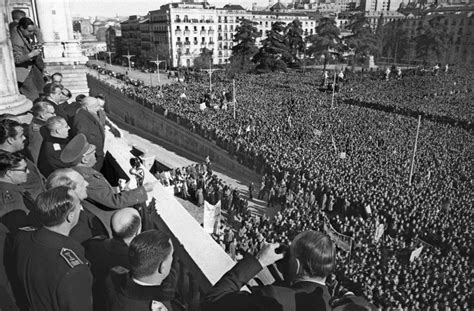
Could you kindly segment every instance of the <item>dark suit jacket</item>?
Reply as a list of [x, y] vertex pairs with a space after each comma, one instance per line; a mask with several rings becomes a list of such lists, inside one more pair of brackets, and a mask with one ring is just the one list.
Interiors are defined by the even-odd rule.
[[84, 243], [85, 251], [85, 255], [91, 264], [91, 270], [94, 278], [93, 289], [93, 300], [94, 310], [105, 310], [105, 302], [104, 295], [105, 281], [110, 269], [116, 266], [120, 266], [130, 269], [128, 251], [128, 247], [122, 240], [116, 239], [107, 239], [103, 237], [94, 237]]
[[49, 134], [45, 126], [46, 122], [37, 118], [33, 118], [32, 122], [28, 126], [28, 145], [27, 149], [28, 149], [32, 157], [33, 162], [38, 164], [38, 158], [40, 150], [44, 137], [48, 136]]
[[176, 287], [177, 275], [172, 269], [169, 276], [165, 279], [161, 285], [155, 286], [143, 286], [133, 281], [127, 269], [120, 267], [114, 267], [106, 278], [105, 285], [106, 311], [122, 311], [126, 310], [141, 311], [149, 311], [153, 302], [164, 307], [169, 311], [177, 311], [186, 309], [176, 298]]
[[329, 303], [329, 294], [326, 287], [312, 282], [300, 282], [296, 283], [290, 287], [284, 287], [271, 285], [251, 288], [252, 294], [239, 289], [244, 285], [259, 272], [262, 268], [258, 260], [250, 255], [239, 262], [218, 281], [204, 299], [202, 306], [204, 311], [224, 310], [228, 311], [235, 310], [257, 310], [282, 311], [330, 310]]
[[74, 126], [75, 134], [82, 133], [86, 136], [88, 142], [95, 145], [97, 149], [96, 150], [97, 157], [104, 156], [104, 146], [105, 136], [104, 127], [100, 123], [98, 119], [94, 117], [91, 113], [83, 109], [79, 109], [76, 114], [74, 118]]

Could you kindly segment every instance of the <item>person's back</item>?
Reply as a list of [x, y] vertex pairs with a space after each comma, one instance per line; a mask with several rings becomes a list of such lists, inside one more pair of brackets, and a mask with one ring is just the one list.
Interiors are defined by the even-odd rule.
[[45, 310], [52, 311], [72, 310], [83, 311], [92, 310], [92, 278], [87, 261], [84, 256], [84, 251], [81, 245], [68, 236], [72, 228], [77, 224], [81, 206], [79, 196], [70, 188], [61, 186], [46, 191], [38, 196], [35, 207], [30, 211], [44, 226], [38, 229], [26, 228], [20, 231], [13, 244], [13, 253], [19, 286], [26, 297], [26, 301], [21, 301], [22, 306], [28, 305], [31, 310]]
[[171, 268], [173, 260], [173, 246], [169, 236], [162, 232], [155, 230], [149, 230], [142, 233], [135, 237], [130, 244], [129, 248], [130, 270], [120, 267], [114, 267], [106, 279], [105, 284], [106, 311], [132, 310], [137, 311], [149, 311], [152, 305], [157, 305], [167, 308], [164, 310], [180, 310], [181, 306], [175, 299], [176, 276]]
[[113, 239], [108, 239], [102, 236], [92, 238], [84, 243], [86, 258], [91, 262], [91, 269], [94, 279], [93, 291], [94, 299], [94, 310], [104, 310], [105, 306], [104, 295], [104, 288], [105, 280], [111, 268], [118, 266], [130, 269], [129, 254], [129, 245], [131, 241], [141, 230], [141, 219], [137, 210], [130, 208], [125, 208], [117, 211], [112, 215], [111, 224]]
[[179, 310], [183, 307], [175, 300], [175, 292], [165, 289], [161, 285], [149, 286], [141, 286], [134, 281], [130, 275], [129, 270], [119, 266], [112, 268], [110, 273], [105, 280], [106, 295], [106, 310], [109, 311], [135, 310], [139, 311], [141, 310], [145, 311], [151, 310], [151, 305], [164, 306], [168, 311], [175, 310]]
[[[33, 310], [70, 310], [67, 308], [72, 306], [67, 302], [53, 298], [73, 294], [78, 290], [85, 290], [78, 288], [81, 283], [76, 283], [77, 278], [86, 282], [91, 282], [90, 272], [81, 245], [70, 238], [58, 234], [44, 228], [31, 231], [27, 231], [33, 229], [27, 228], [18, 233], [15, 243], [15, 252], [17, 260], [17, 269], [21, 284], [24, 284], [26, 295]], [[75, 310], [81, 310], [80, 306], [88, 305], [87, 300], [82, 305], [76, 306]]]

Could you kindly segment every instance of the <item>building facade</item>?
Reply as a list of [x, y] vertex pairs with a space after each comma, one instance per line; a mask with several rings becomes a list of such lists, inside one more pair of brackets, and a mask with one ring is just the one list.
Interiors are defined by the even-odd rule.
[[409, 13], [401, 23], [401, 27], [407, 31], [410, 38], [415, 38], [419, 33], [423, 26], [427, 25], [432, 18], [440, 18], [440, 22], [445, 28], [447, 36], [447, 43], [444, 48], [444, 53], [439, 61], [443, 63], [448, 63], [469, 64], [474, 65], [474, 5], [467, 5], [465, 6], [453, 6], [441, 7], [425, 10], [418, 14]]
[[270, 30], [273, 23], [278, 22], [290, 23], [295, 19], [299, 19], [302, 24], [304, 35], [310, 35], [315, 33], [316, 21], [315, 15], [308, 12], [289, 10], [279, 2], [275, 4], [267, 11], [248, 11], [239, 5], [227, 5], [222, 8], [211, 7], [207, 2], [181, 2], [162, 5], [159, 10], [150, 11], [146, 17], [131, 16], [128, 20], [121, 23], [122, 37], [122, 51], [135, 55], [137, 61], [143, 65], [151, 61], [166, 61], [168, 66], [175, 67], [183, 66], [188, 67], [193, 66], [195, 58], [199, 56], [204, 48], [212, 51], [212, 64], [225, 64], [231, 55], [234, 44], [234, 35], [242, 19], [248, 19], [256, 23], [256, 27], [262, 35], [257, 41], [257, 46], [265, 37], [266, 31]]

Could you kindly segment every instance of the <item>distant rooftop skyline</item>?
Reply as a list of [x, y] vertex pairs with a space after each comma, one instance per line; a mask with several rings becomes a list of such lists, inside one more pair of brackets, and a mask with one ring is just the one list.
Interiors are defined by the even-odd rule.
[[[160, 6], [171, 2], [166, 0], [118, 0], [70, 0], [72, 15], [76, 17], [102, 16], [107, 17], [138, 15], [145, 15], [151, 10], [159, 9]], [[263, 7], [269, 5], [269, 0], [207, 0], [212, 5], [218, 7], [222, 7], [227, 4], [233, 4], [240, 5], [246, 9], [251, 9], [253, 3], [257, 3], [258, 6]], [[286, 4], [289, 0], [282, 0], [281, 2]], [[279, 0], [275, 0], [273, 2], [275, 3]]]

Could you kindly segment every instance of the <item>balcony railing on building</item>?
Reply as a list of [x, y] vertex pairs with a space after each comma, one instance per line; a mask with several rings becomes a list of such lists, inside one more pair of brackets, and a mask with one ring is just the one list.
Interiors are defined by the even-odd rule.
[[176, 43], [177, 46], [182, 46], [183, 44], [183, 42], [179, 41], [177, 42]]
[[[174, 260], [173, 267], [178, 275], [176, 289], [180, 301], [184, 304], [186, 311], [198, 311], [201, 297], [210, 290], [213, 284], [227, 271], [235, 264], [225, 252], [173, 196], [162, 186], [158, 184], [153, 191], [148, 194], [149, 200], [142, 207], [142, 217], [146, 218], [144, 230], [155, 228], [167, 232], [172, 238], [174, 249]], [[88, 75], [88, 79], [96, 85], [100, 93], [106, 93], [115, 100], [127, 101], [131, 100], [138, 104], [136, 108], [138, 112], [135, 116], [131, 115], [123, 121], [116, 115], [107, 113], [116, 122], [120, 122], [125, 129], [135, 129], [138, 124], [137, 118], [143, 113], [153, 113], [180, 124], [179, 118], [173, 113], [164, 114], [164, 108], [134, 94], [128, 94], [124, 100], [124, 94], [120, 88], [111, 84], [106, 84], [94, 77]], [[106, 131], [106, 145], [108, 161], [104, 165], [117, 172], [106, 178], [118, 179], [123, 176], [128, 176], [131, 189], [136, 186], [136, 179], [129, 173], [131, 168], [130, 163], [131, 153], [127, 152], [130, 148], [130, 142], [126, 142], [123, 138], [117, 139], [112, 138], [110, 133]], [[141, 159], [144, 166], [145, 174], [145, 182], [156, 182], [154, 176], [147, 171], [154, 165], [154, 155], [146, 155]], [[269, 284], [275, 280], [267, 270], [257, 275], [257, 282], [251, 279], [250, 286], [258, 283]], [[111, 184], [116, 185], [119, 180], [108, 180]]]
[[214, 30], [208, 30], [208, 35], [214, 35]]
[[185, 41], [184, 44], [187, 45], [191, 45], [191, 42], [189, 41]]
[[176, 36], [181, 36], [182, 35], [182, 31], [180, 30], [176, 30], [175, 33]]
[[184, 33], [185, 36], [189, 36], [190, 35], [190, 31], [189, 30], [185, 30]]
[[201, 36], [204, 36], [208, 33], [204, 30], [201, 30], [200, 33]]

